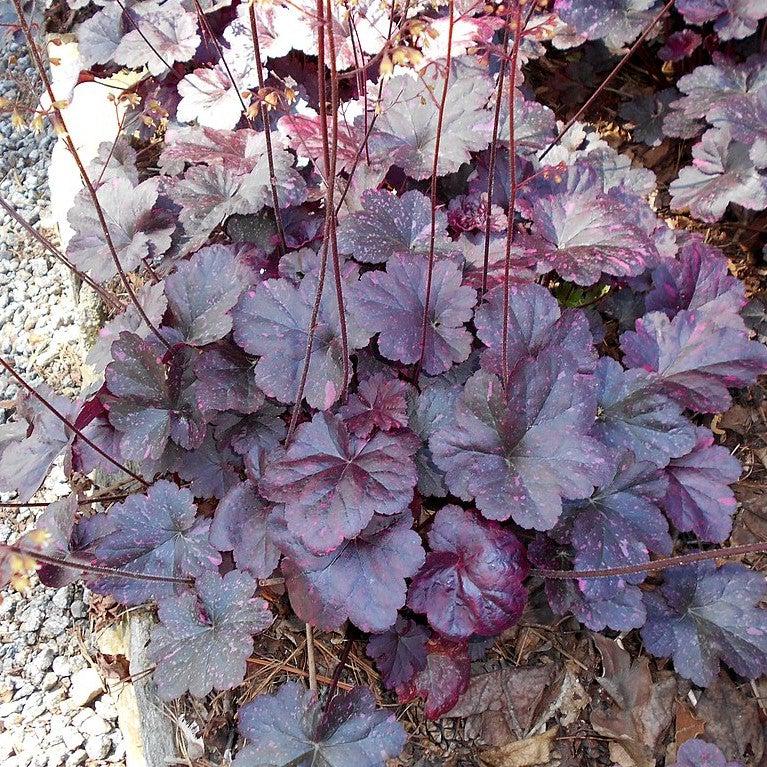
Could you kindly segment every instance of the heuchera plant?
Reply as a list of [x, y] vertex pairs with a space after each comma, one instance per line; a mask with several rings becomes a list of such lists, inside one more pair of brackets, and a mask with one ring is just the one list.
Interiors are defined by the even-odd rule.
[[[241, 683], [255, 637], [274, 620], [258, 579], [283, 585], [294, 614], [313, 628], [341, 631], [348, 622], [368, 636], [367, 652], [401, 702], [421, 697], [431, 718], [449, 711], [468, 684], [471, 640], [497, 636], [520, 620], [530, 590], [542, 587], [555, 614], [571, 613], [590, 629], [640, 630], [645, 647], [698, 686], [710, 684], [722, 663], [747, 678], [767, 672], [765, 581], [741, 564], [716, 565], [706, 554], [645, 584], [654, 558], [729, 539], [740, 466], [704, 424], [731, 405], [730, 389], [751, 385], [767, 368], [767, 350], [751, 337], [739, 313], [746, 300], [722, 253], [688, 232], [672, 230], [647, 201], [655, 180], [572, 119], [564, 128], [525, 84], [523, 63], [586, 40], [601, 40], [613, 51], [644, 42], [672, 5], [644, 1], [558, 0], [550, 10], [512, 4], [500, 11], [453, 0], [440, 7], [417, 3], [143, 1], [120, 3], [68, 0], [76, 15], [82, 67], [91, 77], [135, 69], [137, 83], [116, 100], [125, 129], [89, 163], [80, 162], [57, 100], [47, 110], [81, 167], [84, 183], [68, 217], [74, 233], [61, 257], [102, 297], [111, 315], [88, 358], [94, 381], [75, 402], [20, 382], [16, 416], [0, 433], [0, 486], [29, 502], [61, 455], [81, 491], [47, 508], [36, 530], [3, 549], [0, 576], [18, 584], [36, 562], [42, 582], [58, 586], [79, 573], [90, 588], [128, 605], [156, 601], [159, 621], [149, 649], [160, 696], [203, 695]], [[628, 116], [655, 115], [639, 140], [658, 143], [661, 132], [702, 137], [671, 188], [673, 206], [715, 222], [731, 202], [752, 209], [767, 207], [767, 58], [755, 56], [739, 63], [720, 56], [680, 78], [678, 89], [633, 105]], [[404, 732], [359, 689], [322, 704], [292, 682], [242, 708], [239, 767], [280, 764], [379, 765], [402, 749]], [[722, 39], [743, 38], [767, 12], [762, 2], [679, 2], [676, 9], [692, 24], [712, 22]], [[687, 29], [664, 40], [663, 59], [682, 61], [700, 44], [700, 34]], [[680, 766], [696, 758], [693, 744], [678, 753]]]

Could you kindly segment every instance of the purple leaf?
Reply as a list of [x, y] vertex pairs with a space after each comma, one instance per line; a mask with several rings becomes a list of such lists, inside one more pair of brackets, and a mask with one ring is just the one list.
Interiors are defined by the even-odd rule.
[[640, 369], [624, 370], [619, 363], [608, 357], [602, 357], [597, 365], [596, 376], [599, 385], [598, 396], [599, 412], [592, 434], [610, 448], [632, 451], [638, 460], [651, 462], [662, 468], [667, 465], [670, 459], [686, 454], [695, 445], [695, 428], [682, 413], [682, 408], [672, 400], [659, 391], [652, 375]]
[[[414, 189], [400, 196], [384, 190], [368, 190], [362, 194], [363, 209], [350, 215], [342, 221], [338, 231], [338, 248], [340, 253], [352, 257], [361, 262], [374, 264], [387, 262], [392, 255], [415, 254], [425, 254], [429, 252], [431, 225], [431, 207], [429, 198]], [[437, 210], [435, 250], [441, 252], [453, 250], [446, 234], [447, 219], [445, 213]]]
[[267, 578], [273, 573], [280, 559], [280, 552], [272, 542], [267, 529], [267, 519], [271, 507], [259, 496], [256, 486], [248, 480], [235, 485], [218, 504], [210, 530], [210, 543], [221, 551], [232, 551], [238, 569], [246, 571], [256, 578]]
[[656, 375], [664, 391], [682, 405], [698, 412], [724, 412], [732, 403], [727, 387], [741, 387], [754, 383], [757, 376], [767, 370], [767, 349], [757, 342], [750, 341], [745, 333], [728, 327], [719, 327], [706, 317], [692, 311], [681, 311], [671, 320], [661, 312], [651, 312], [636, 322], [636, 330], [621, 334], [621, 347], [624, 353], [624, 364], [629, 367], [640, 368]]
[[[554, 139], [556, 134], [554, 113], [547, 107], [534, 100], [527, 100], [519, 89], [515, 89], [514, 132], [515, 146], [518, 155], [529, 157], [546, 147]], [[509, 127], [509, 102], [508, 89], [504, 89], [498, 135], [501, 141], [508, 145]]]
[[701, 35], [690, 29], [686, 28], [669, 35], [666, 39], [663, 46], [658, 50], [658, 55], [661, 60], [675, 62], [680, 61], [690, 56], [699, 47], [703, 40]]
[[[421, 331], [426, 293], [428, 262], [423, 255], [394, 255], [389, 259], [386, 271], [370, 271], [362, 276], [353, 300], [359, 322], [369, 332], [379, 334], [378, 345], [380, 353], [389, 359], [409, 364], [416, 363], [421, 355]], [[470, 320], [476, 298], [475, 290], [461, 284], [461, 270], [450, 261], [441, 259], [434, 264], [422, 368], [427, 374], [434, 375], [447, 371], [453, 364], [467, 360], [471, 347], [471, 337], [464, 324]]]
[[265, 600], [254, 598], [257, 583], [247, 574], [232, 570], [223, 577], [214, 572], [204, 572], [195, 581], [195, 591], [163, 599], [159, 605], [159, 625], [152, 630], [148, 654], [156, 666], [153, 677], [160, 697], [165, 700], [176, 699], [188, 691], [195, 697], [203, 697], [213, 690], [226, 690], [237, 686], [245, 677], [247, 659], [253, 651], [253, 635], [267, 629], [273, 620]]
[[192, 370], [188, 359], [182, 349], [172, 354], [167, 370], [159, 355], [158, 344], [152, 339], [143, 339], [127, 331], [121, 333], [112, 346], [113, 361], [107, 367], [105, 376], [109, 392], [114, 396], [108, 399], [109, 421], [122, 435], [120, 446], [122, 454], [128, 459], [140, 461], [161, 456], [169, 438], [182, 447], [189, 449], [199, 446], [203, 441], [206, 429], [198, 410], [190, 377]]
[[763, 169], [767, 167], [767, 85], [755, 93], [751, 98], [728, 102], [713, 107], [708, 113], [707, 117], [709, 122], [717, 128], [729, 130], [734, 141], [740, 142], [749, 146], [749, 157], [756, 168]]
[[632, 132], [633, 140], [651, 146], [660, 146], [664, 139], [662, 128], [663, 120], [669, 105], [678, 95], [676, 89], [669, 88], [660, 91], [638, 96], [632, 100], [622, 105], [619, 111], [620, 116], [634, 125]]
[[398, 617], [394, 626], [382, 633], [372, 635], [368, 642], [366, 652], [368, 656], [374, 660], [387, 688], [392, 689], [408, 684], [416, 674], [426, 667], [426, 644], [430, 634], [428, 629], [410, 619]]
[[358, 437], [367, 438], [374, 429], [387, 432], [408, 427], [407, 396], [411, 388], [408, 384], [385, 374], [376, 374], [368, 378], [359, 381], [356, 393], [349, 395], [347, 403], [338, 411], [349, 431]]
[[[210, 520], [196, 519], [196, 509], [191, 492], [165, 480], [157, 480], [144, 495], [131, 495], [125, 501], [112, 507], [106, 515], [113, 530], [100, 540], [95, 549], [95, 556], [100, 564], [134, 573], [175, 577], [197, 576], [218, 566], [221, 560], [219, 553], [208, 544]], [[144, 601], [173, 595], [178, 586], [171, 583], [145, 581], [109, 575], [93, 582], [92, 588], [100, 593], [107, 593], [126, 604], [139, 604]]]
[[428, 719], [434, 720], [451, 710], [456, 704], [461, 694], [468, 688], [471, 668], [466, 642], [454, 642], [440, 637], [429, 641], [427, 645], [426, 665], [411, 681], [397, 690], [400, 703], [406, 703], [418, 697], [425, 701], [425, 714]]
[[[255, 370], [256, 384], [269, 396], [287, 404], [295, 401], [307, 346], [307, 337], [317, 285], [316, 277], [306, 276], [297, 287], [283, 279], [264, 281], [245, 293], [233, 311], [235, 342], [249, 354], [260, 355]], [[333, 279], [326, 279], [313, 344], [305, 390], [306, 401], [313, 407], [327, 410], [338, 398], [344, 385], [340, 322]], [[360, 328], [353, 312], [347, 311], [347, 336], [350, 351], [366, 347], [371, 335]], [[345, 280], [344, 294], [347, 298], [354, 279], [353, 274]]]
[[[618, 465], [611, 480], [599, 489], [586, 501], [567, 504], [563, 525], [568, 529], [559, 533], [555, 528], [553, 537], [570, 543], [574, 550], [574, 570], [597, 570], [648, 563], [650, 552], [668, 555], [673, 550], [667, 523], [658, 506], [667, 489], [667, 481], [662, 472], [652, 464], [635, 462], [633, 456], [624, 456]], [[609, 599], [622, 588], [623, 582], [640, 583], [644, 578], [644, 574], [619, 578], [601, 578], [577, 585], [587, 598]]]
[[[411, 178], [421, 180], [431, 177], [437, 131], [437, 99], [441, 96], [444, 80], [428, 69], [418, 78], [405, 74], [392, 77], [385, 82], [382, 97], [376, 106], [377, 121], [368, 142], [374, 152], [384, 146], [390, 151], [392, 162], [403, 170]], [[493, 115], [485, 106], [493, 90], [492, 80], [481, 69], [465, 64], [454, 64], [455, 71], [451, 74], [443, 120], [442, 137], [437, 167], [437, 176], [457, 171], [461, 164], [470, 160], [470, 152], [484, 150], [488, 145], [492, 136]]]
[[[642, 600], [642, 593], [636, 585], [611, 579], [613, 588], [591, 589], [592, 580], [546, 579], [545, 592], [548, 603], [554, 612], [561, 615], [572, 613], [576, 619], [593, 631], [602, 631], [608, 627], [617, 631], [629, 631], [640, 627], [645, 623], [646, 613]], [[529, 560], [537, 566], [547, 569], [569, 569], [570, 562], [559, 557], [552, 540], [540, 535], [528, 547]]]
[[592, 185], [580, 190], [570, 190], [564, 186], [553, 194], [538, 198], [532, 205], [531, 216], [533, 223], [531, 235], [520, 235], [515, 242], [515, 248], [538, 258], [538, 272], [553, 270], [565, 279], [585, 286], [596, 284], [604, 274], [620, 277], [636, 276], [659, 260], [655, 242], [642, 226], [638, 211], [643, 202], [618, 190], [602, 193]]
[[744, 286], [739, 280], [729, 274], [725, 256], [717, 249], [706, 245], [696, 237], [691, 237], [685, 241], [680, 249], [677, 260], [665, 260], [652, 273], [653, 287], [646, 297], [645, 304], [647, 312], [662, 311], [671, 319], [681, 310], [695, 310], [699, 316], [704, 316], [716, 324], [742, 330], [743, 322], [737, 313], [745, 305]]
[[[27, 502], [42, 485], [53, 464], [71, 442], [74, 435], [72, 431], [37, 399], [24, 392], [19, 394], [17, 401], [17, 412], [21, 420], [0, 426], [0, 492], [15, 492], [20, 502]], [[45, 384], [36, 386], [36, 391], [65, 417], [73, 421], [76, 411], [76, 403], [55, 393]]]
[[688, 23], [701, 25], [714, 20], [714, 28], [720, 40], [742, 39], [756, 32], [760, 20], [767, 14], [767, 7], [759, 0], [680, 0], [675, 6]]
[[662, 501], [663, 509], [680, 532], [693, 532], [704, 541], [722, 543], [728, 539], [732, 527], [732, 517], [735, 512], [737, 504], [733, 493], [729, 486], [738, 480], [742, 471], [739, 461], [731, 455], [728, 449], [714, 444], [713, 434], [706, 428], [697, 427], [697, 442], [690, 452], [671, 461], [666, 470], [669, 482], [668, 491]]
[[123, 37], [130, 28], [128, 22], [124, 20], [121, 8], [115, 4], [108, 4], [89, 18], [83, 21], [77, 28], [79, 52], [84, 67], [89, 67], [95, 63], [105, 64], [111, 60]]
[[325, 767], [384, 767], [388, 759], [398, 756], [404, 747], [406, 738], [404, 730], [393, 715], [376, 709], [371, 691], [360, 687], [337, 695], [328, 703], [324, 712], [315, 695], [295, 682], [286, 682], [274, 695], [261, 695], [240, 709], [239, 728], [248, 743], [239, 751], [232, 767], [286, 767], [316, 764]]
[[678, 748], [676, 760], [671, 767], [743, 767], [742, 762], [729, 761], [716, 745], [695, 738], [685, 742]]
[[253, 365], [241, 351], [232, 345], [224, 345], [207, 348], [202, 351], [195, 364], [195, 370], [198, 380], [195, 391], [198, 408], [203, 412], [229, 410], [247, 414], [256, 413], [264, 404], [264, 394], [255, 384]]
[[222, 427], [220, 433], [217, 427], [216, 436], [219, 440], [228, 440], [233, 450], [240, 455], [245, 455], [254, 450], [260, 449], [269, 451], [276, 447], [284, 438], [287, 430], [285, 422], [281, 417], [284, 413], [284, 409], [266, 401], [259, 410]]
[[653, 0], [558, 0], [554, 7], [562, 20], [590, 40], [602, 39], [610, 50], [617, 50], [636, 39], [657, 13], [658, 8]]
[[[539, 356], [554, 355], [563, 350], [577, 357], [582, 371], [592, 370], [597, 359], [586, 316], [581, 311], [566, 311], [563, 315], [556, 300], [545, 287], [532, 283], [513, 284], [509, 285], [509, 318], [507, 343], [508, 367], [510, 371]], [[499, 375], [503, 372], [501, 359], [504, 309], [504, 289], [499, 286], [486, 294], [485, 300], [476, 311], [475, 324], [478, 338], [489, 348], [482, 353], [482, 367]]]
[[[106, 181], [98, 188], [96, 195], [105, 218], [115, 252], [122, 268], [127, 272], [135, 269], [142, 264], [142, 259], [150, 259], [164, 254], [169, 248], [175, 226], [164, 217], [155, 215], [153, 210], [158, 197], [159, 180], [155, 178], [149, 179], [134, 187], [127, 178], [116, 177]], [[118, 275], [114, 259], [90, 196], [85, 189], [78, 193], [68, 215], [68, 220], [75, 232], [67, 247], [66, 254], [76, 266], [98, 282], [105, 282]]]
[[451, 421], [455, 403], [461, 392], [461, 386], [433, 385], [425, 388], [417, 397], [411, 396], [408, 409], [409, 427], [424, 441], [415, 456], [415, 460], [418, 477], [418, 490], [422, 495], [442, 497], [447, 495], [443, 473], [435, 464], [427, 441], [441, 425]]
[[425, 560], [419, 535], [411, 529], [413, 519], [409, 513], [392, 517], [375, 516], [366, 529], [355, 539], [343, 542], [338, 549], [325, 555], [315, 555], [301, 545], [289, 531], [275, 511], [270, 521], [272, 538], [286, 556], [281, 565], [293, 609], [299, 618], [322, 630], [336, 630], [348, 619], [365, 632], [382, 632], [395, 624], [398, 610], [404, 606], [406, 595], [405, 579], [414, 576]]
[[755, 678], [767, 672], [767, 612], [758, 606], [767, 594], [767, 586], [762, 575], [739, 564], [727, 564], [719, 568], [711, 561], [666, 570], [663, 586], [653, 592], [645, 593], [644, 598], [647, 610], [647, 622], [640, 633], [648, 651], [659, 657], [672, 657], [677, 673], [699, 686], [706, 687], [716, 678], [722, 661], [742, 677]]
[[220, 446], [211, 434], [207, 433], [201, 445], [190, 451], [182, 450], [171, 466], [188, 485], [196, 498], [222, 498], [234, 486], [239, 482], [242, 459], [225, 446]]
[[680, 78], [676, 85], [684, 96], [672, 106], [683, 113], [687, 118], [696, 119], [706, 118], [712, 109], [725, 106], [735, 106], [749, 103], [757, 92], [767, 84], [767, 68], [764, 57], [753, 56], [741, 64], [736, 64], [724, 57], [716, 56], [714, 64], [697, 67], [693, 72]]
[[[87, 364], [98, 373], [103, 375], [104, 370], [112, 359], [111, 352], [111, 345], [121, 332], [128, 331], [142, 338], [148, 337], [152, 332], [132, 302], [124, 311], [107, 322], [99, 329], [97, 338], [86, 359]], [[136, 296], [146, 315], [155, 326], [160, 326], [167, 307], [167, 300], [164, 293], [164, 282], [158, 282], [157, 284], [147, 283], [136, 291]]]
[[510, 518], [523, 527], [545, 530], [553, 527], [561, 513], [563, 499], [588, 498], [595, 487], [609, 478], [609, 455], [600, 443], [586, 435], [593, 424], [596, 408], [592, 385], [584, 376], [577, 375], [575, 362], [567, 355], [546, 356], [519, 369], [510, 380], [506, 394], [498, 377], [481, 370], [469, 379], [455, 408], [455, 419], [436, 431], [429, 443], [436, 465], [445, 472], [445, 481], [451, 492], [465, 500], [474, 499], [478, 509], [489, 519], [504, 520]]
[[[198, 68], [184, 77], [178, 84], [178, 93], [181, 98], [177, 108], [177, 117], [180, 122], [188, 123], [196, 120], [202, 126], [223, 130], [232, 130], [237, 126], [243, 114], [243, 98], [234, 85], [227, 70], [220, 64], [210, 68]], [[245, 72], [233, 71], [235, 83], [242, 83]], [[249, 102], [245, 100], [246, 107]]]
[[[65, 498], [50, 504], [38, 519], [35, 530], [45, 534], [46, 540], [40, 551], [46, 554], [66, 560], [92, 563], [94, 559], [93, 551], [95, 546], [104, 535], [109, 532], [110, 527], [105, 514], [82, 518], [75, 524], [78, 510], [77, 496], [72, 494]], [[77, 569], [58, 567], [52, 564], [40, 563], [37, 573], [41, 583], [51, 588], [61, 588], [76, 582], [81, 576]]]
[[749, 155], [749, 146], [732, 140], [728, 128], [707, 130], [700, 142], [693, 147], [693, 164], [681, 169], [678, 176], [669, 187], [672, 208], [676, 210], [688, 210], [693, 216], [712, 224], [722, 218], [729, 203], [735, 203], [749, 210], [760, 210], [767, 207], [767, 178], [759, 173]]
[[160, 6], [155, 3], [147, 3], [136, 9], [131, 9], [124, 11], [131, 19], [130, 30], [123, 36], [112, 57], [116, 63], [125, 65], [130, 68], [140, 68], [146, 64], [151, 75], [155, 77], [165, 74], [174, 63], [190, 61], [202, 41], [197, 32], [198, 27], [196, 14], [186, 11], [179, 0], [171, 0]]
[[203, 346], [224, 337], [231, 330], [232, 322], [230, 312], [249, 283], [247, 271], [243, 263], [238, 260], [230, 247], [219, 245], [214, 245], [199, 250], [189, 261], [181, 262], [173, 273], [165, 281], [165, 291], [170, 309], [175, 319], [175, 326], [182, 334], [187, 343], [196, 346]]
[[435, 517], [428, 538], [431, 549], [424, 565], [411, 582], [407, 606], [414, 610], [426, 614], [432, 627], [444, 636], [456, 639], [468, 638], [473, 635], [497, 635], [516, 623], [525, 607], [527, 593], [522, 583], [528, 569], [523, 546], [512, 532], [505, 530], [495, 523], [484, 521], [476, 514], [453, 505], [442, 507]]
[[376, 513], [388, 515], [397, 514], [406, 510], [412, 498], [417, 478], [412, 457], [420, 444], [411, 432], [404, 431], [388, 433], [379, 432], [366, 439], [350, 434], [341, 417], [319, 412], [311, 421], [300, 426], [287, 450], [269, 462], [261, 482], [261, 491], [268, 500], [285, 504], [285, 516], [289, 529], [308, 549], [317, 554], [327, 553], [337, 548], [343, 540], [353, 538], [365, 528]]

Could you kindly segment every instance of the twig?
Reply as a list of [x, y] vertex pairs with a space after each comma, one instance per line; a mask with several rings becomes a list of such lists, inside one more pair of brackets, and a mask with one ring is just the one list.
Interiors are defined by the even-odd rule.
[[317, 676], [316, 667], [315, 650], [313, 634], [313, 630], [310, 624], [306, 623], [305, 625], [307, 660], [309, 684], [310, 691], [316, 693], [317, 689]]

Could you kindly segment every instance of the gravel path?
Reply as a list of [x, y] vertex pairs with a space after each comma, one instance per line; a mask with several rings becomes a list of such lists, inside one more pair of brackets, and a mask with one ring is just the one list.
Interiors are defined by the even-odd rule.
[[[78, 585], [53, 591], [37, 584], [25, 595], [6, 590], [0, 603], [0, 763], [5, 767], [47, 767], [124, 764], [124, 750], [114, 702], [80, 648], [90, 646], [87, 591]], [[70, 274], [0, 211], [0, 350], [33, 385], [45, 381], [61, 393], [75, 395], [80, 387], [79, 368], [82, 352]], [[25, 128], [15, 129], [7, 112], [0, 114], [0, 194], [25, 218], [46, 232], [47, 165], [55, 138], [49, 130], [37, 136]], [[24, 46], [0, 29], [0, 97], [34, 104], [35, 75]], [[12, 540], [33, 525], [38, 509], [0, 509], [0, 541]], [[69, 489], [59, 466], [34, 500], [50, 501], [68, 494]], [[6, 375], [0, 376], [0, 423], [8, 419], [16, 387]], [[5, 494], [0, 501], [13, 499]]]

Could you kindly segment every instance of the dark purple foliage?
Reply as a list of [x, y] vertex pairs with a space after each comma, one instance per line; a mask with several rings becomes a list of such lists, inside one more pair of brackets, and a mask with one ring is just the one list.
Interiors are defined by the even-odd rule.
[[[98, 563], [130, 572], [181, 578], [200, 575], [219, 566], [221, 559], [219, 553], [208, 543], [210, 520], [196, 517], [196, 509], [191, 492], [165, 480], [160, 480], [150, 487], [146, 495], [133, 495], [111, 508], [106, 517], [111, 529], [99, 539], [93, 554]], [[107, 593], [127, 604], [139, 604], [148, 599], [159, 599], [173, 594], [180, 586], [171, 583], [147, 581], [109, 576], [94, 581], [92, 588], [102, 593]]]
[[763, 577], [739, 564], [727, 564], [719, 568], [711, 561], [668, 570], [661, 588], [643, 595], [647, 611], [647, 622], [642, 629], [642, 638], [647, 649], [656, 656], [672, 657], [676, 671], [699, 686], [708, 686], [718, 674], [721, 660], [741, 676], [755, 678], [767, 672], [767, 614], [757, 606], [767, 595], [767, 588]]
[[624, 365], [633, 368], [640, 368], [656, 376], [663, 391], [682, 405], [698, 412], [720, 412], [730, 408], [731, 398], [727, 388], [745, 386], [754, 382], [757, 376], [767, 370], [767, 348], [749, 339], [745, 331], [720, 326], [705, 313], [682, 310], [671, 320], [661, 312], [651, 312], [636, 322], [636, 330], [621, 335], [621, 347], [624, 353]]
[[368, 642], [366, 651], [368, 656], [374, 660], [386, 686], [391, 689], [404, 686], [419, 672], [426, 667], [426, 645], [430, 635], [430, 631], [411, 619], [399, 617], [394, 626], [382, 633], [373, 635]]
[[[244, 680], [254, 636], [272, 621], [259, 589], [280, 612], [275, 639], [305, 623], [323, 632], [344, 631], [375, 660], [384, 682], [403, 702], [421, 698], [429, 718], [449, 711], [467, 686], [472, 665], [526, 610], [528, 568], [623, 571], [606, 577], [555, 578], [535, 571], [532, 611], [570, 614], [590, 630], [643, 631], [644, 645], [699, 685], [713, 680], [721, 662], [745, 677], [767, 672], [763, 578], [739, 565], [695, 564], [645, 578], [649, 561], [726, 542], [733, 528], [740, 463], [703, 424], [732, 405], [731, 391], [767, 372], [765, 307], [731, 273], [727, 256], [691, 231], [683, 212], [732, 234], [732, 248], [760, 247], [757, 212], [767, 208], [767, 57], [757, 51], [766, 0], [678, 0], [675, 14], [660, 0], [557, 0], [545, 10], [438, 4], [330, 3], [324, 25], [308, 0], [256, 4], [218, 0], [109, 3], [68, 0], [83, 71], [69, 73], [57, 106], [98, 91], [117, 74], [125, 91], [112, 88], [119, 135], [83, 149], [82, 162], [100, 204], [86, 188], [72, 195], [62, 238], [68, 259], [103, 287], [106, 320], [90, 353], [83, 394], [75, 400], [38, 390], [69, 424], [24, 392], [0, 425], [0, 502], [34, 500], [61, 468], [74, 492], [45, 510], [37, 526], [0, 551], [0, 582], [23, 586], [37, 556], [41, 581], [59, 587], [81, 576], [89, 587], [128, 606], [157, 601], [160, 621], [150, 648], [163, 698], [230, 689]], [[403, 730], [361, 690], [317, 697], [292, 684], [241, 708], [242, 745], [235, 767], [380, 767], [403, 748]], [[614, 116], [650, 151], [616, 151], [614, 137], [583, 121]], [[703, 743], [679, 749], [679, 761], [724, 762]], [[88, 495], [128, 494], [105, 512]], [[638, 91], [635, 66], [657, 69]], [[263, 67], [256, 63], [252, 11]], [[500, 86], [503, 39], [509, 44]], [[319, 41], [327, 29], [322, 70]]]
[[695, 444], [695, 428], [682, 414], [682, 408], [664, 394], [658, 391], [654, 378], [642, 369], [624, 370], [620, 364], [611, 358], [605, 357], [599, 360], [596, 371], [599, 413], [592, 434], [609, 447], [633, 452], [637, 459], [654, 463], [663, 468], [671, 458], [685, 455]]
[[698, 426], [696, 444], [689, 453], [671, 460], [665, 471], [668, 478], [668, 489], [661, 503], [669, 518], [680, 532], [693, 532], [704, 541], [724, 543], [731, 531], [733, 515], [737, 504], [729, 485], [737, 481], [741, 473], [740, 462], [724, 447], [715, 445], [712, 433], [707, 429]]
[[405, 744], [405, 732], [393, 715], [377, 710], [370, 690], [359, 687], [334, 697], [323, 710], [314, 694], [294, 682], [286, 682], [274, 695], [263, 695], [239, 709], [239, 730], [247, 742], [233, 762], [234, 767], [302, 767], [314, 764], [330, 767], [384, 767], [387, 759], [398, 756]]
[[266, 578], [270, 576], [279, 563], [280, 555], [279, 551], [270, 538], [268, 530], [268, 517], [271, 507], [258, 494], [256, 486], [251, 481], [244, 481], [236, 485], [221, 499], [210, 527], [210, 543], [220, 551], [232, 551], [238, 569], [243, 570], [258, 578]]
[[398, 690], [399, 699], [404, 703], [417, 698], [422, 698], [425, 703], [424, 710], [428, 719], [437, 719], [455, 706], [460, 696], [468, 687], [471, 668], [466, 642], [456, 642], [441, 638], [429, 640], [426, 647], [426, 660], [424, 668]]
[[412, 577], [424, 563], [424, 553], [419, 535], [412, 529], [412, 517], [407, 513], [399, 516], [375, 516], [358, 537], [342, 543], [337, 550], [323, 555], [316, 555], [302, 545], [290, 532], [282, 519], [274, 518], [271, 530], [273, 539], [285, 556], [281, 565], [293, 609], [300, 618], [322, 629], [337, 630], [347, 618], [364, 631], [381, 632], [395, 624], [398, 610], [404, 606], [406, 598], [406, 578]]
[[222, 690], [234, 687], [243, 680], [246, 670], [246, 661], [253, 651], [253, 635], [264, 631], [273, 621], [265, 600], [254, 598], [256, 583], [247, 573], [232, 571], [221, 577], [216, 571], [204, 572], [196, 579], [195, 590], [161, 600], [159, 604], [159, 625], [153, 629], [148, 654], [156, 664], [154, 678], [160, 698], [169, 699], [177, 698], [188, 690], [193, 695], [203, 697], [213, 689]]
[[[17, 413], [22, 419], [0, 425], [0, 492], [15, 492], [21, 501], [28, 501], [39, 489], [55, 461], [71, 442], [73, 434], [55, 415], [32, 396], [22, 392], [17, 399]], [[45, 384], [36, 390], [63, 415], [72, 418], [76, 412], [76, 403], [57, 395]]]
[[687, 28], [673, 33], [667, 37], [663, 46], [659, 49], [658, 54], [662, 60], [676, 62], [688, 57], [695, 51], [702, 42], [702, 38], [700, 34], [690, 29]]
[[605, 446], [587, 435], [597, 410], [594, 388], [587, 378], [576, 374], [576, 364], [568, 355], [546, 355], [516, 371], [505, 393], [497, 376], [480, 371], [469, 379], [455, 407], [455, 421], [433, 433], [429, 441], [435, 462], [445, 473], [445, 481], [451, 492], [465, 500], [473, 499], [485, 518], [500, 520], [512, 519], [523, 527], [545, 530], [553, 527], [561, 513], [563, 499], [587, 498], [596, 486], [609, 477], [609, 457]]
[[350, 434], [343, 419], [326, 413], [321, 413], [298, 429], [295, 439], [284, 454], [269, 462], [260, 484], [262, 493], [270, 500], [285, 504], [285, 517], [289, 528], [307, 548], [318, 554], [332, 552], [345, 539], [352, 539], [367, 526], [375, 512], [387, 515], [402, 513], [413, 498], [416, 475], [412, 457], [419, 444], [408, 431], [386, 433], [378, 432], [364, 439]]
[[457, 639], [467, 638], [473, 635], [497, 635], [515, 623], [521, 615], [526, 601], [526, 591], [522, 584], [528, 570], [522, 545], [512, 532], [493, 522], [485, 521], [474, 512], [464, 510], [457, 506], [447, 505], [437, 513], [428, 536], [430, 549], [424, 566], [412, 580], [408, 598], [409, 608], [427, 615], [430, 625], [442, 635]]
[[[355, 310], [361, 326], [371, 333], [378, 333], [378, 350], [388, 359], [409, 364], [417, 362], [421, 357], [421, 329], [425, 306], [428, 262], [423, 255], [394, 255], [388, 260], [386, 271], [370, 271], [362, 276], [354, 300]], [[464, 325], [471, 317], [476, 298], [474, 290], [461, 284], [461, 271], [450, 259], [438, 260], [434, 266], [426, 334], [423, 349], [423, 370], [431, 376], [447, 371], [455, 363], [460, 363], [468, 357], [471, 347], [471, 336]]]

